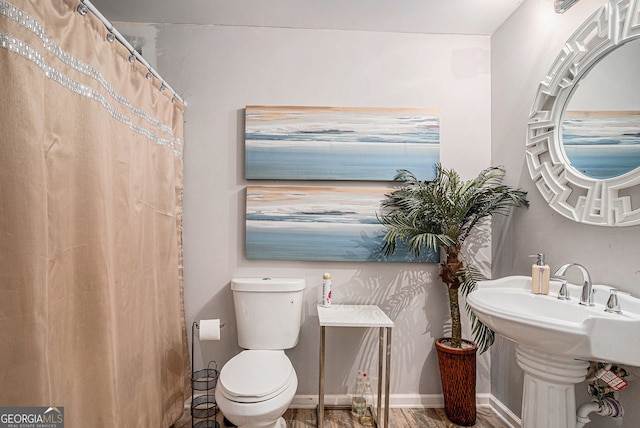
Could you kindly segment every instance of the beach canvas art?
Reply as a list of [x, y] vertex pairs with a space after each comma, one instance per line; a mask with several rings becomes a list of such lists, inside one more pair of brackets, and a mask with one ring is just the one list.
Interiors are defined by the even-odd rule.
[[289, 186], [248, 186], [246, 192], [246, 255], [248, 259], [275, 260], [342, 261], [382, 261], [439, 263], [438, 252], [425, 252], [417, 259], [411, 254], [398, 248], [392, 256], [386, 258], [382, 250], [385, 227], [379, 223], [376, 216], [385, 193], [390, 193], [392, 189], [387, 188]]
[[429, 109], [387, 108], [301, 107], [247, 106], [245, 113], [245, 175], [247, 179], [392, 181], [398, 169], [410, 169], [420, 180], [432, 180], [435, 176], [435, 165], [440, 159], [439, 144], [440, 136], [438, 111]]
[[640, 166], [640, 112], [636, 111], [566, 111], [562, 124], [562, 137], [564, 150], [570, 163], [576, 170], [589, 177], [597, 179], [604, 179], [616, 177], [632, 171]]

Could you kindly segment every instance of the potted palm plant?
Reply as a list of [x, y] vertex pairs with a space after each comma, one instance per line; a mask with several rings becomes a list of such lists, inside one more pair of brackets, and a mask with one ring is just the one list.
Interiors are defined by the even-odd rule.
[[463, 339], [460, 314], [459, 292], [465, 295], [473, 289], [481, 277], [478, 270], [468, 264], [462, 253], [464, 242], [483, 221], [496, 214], [510, 215], [513, 207], [528, 206], [525, 192], [503, 184], [505, 170], [495, 166], [484, 170], [474, 179], [465, 182], [454, 170], [444, 169], [441, 164], [436, 164], [437, 177], [432, 181], [420, 181], [409, 171], [401, 169], [393, 180], [402, 183], [400, 188], [385, 196], [379, 221], [386, 226], [384, 250], [388, 256], [395, 251], [397, 244], [405, 244], [410, 251], [417, 255], [426, 250], [440, 251], [440, 277], [448, 289], [449, 305], [451, 320], [451, 337], [436, 339], [436, 345], [447, 417], [453, 422], [465, 426], [474, 425], [476, 418], [475, 385], [477, 349], [481, 353], [487, 350], [493, 342], [493, 332], [485, 326], [467, 310], [472, 322], [473, 342]]

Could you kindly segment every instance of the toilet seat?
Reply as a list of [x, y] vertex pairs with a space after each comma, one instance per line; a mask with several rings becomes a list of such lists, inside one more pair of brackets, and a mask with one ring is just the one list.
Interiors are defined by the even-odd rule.
[[268, 400], [281, 394], [296, 378], [294, 368], [283, 350], [245, 350], [231, 359], [223, 367], [220, 373], [218, 387], [221, 393], [229, 400], [242, 403], [254, 403]]

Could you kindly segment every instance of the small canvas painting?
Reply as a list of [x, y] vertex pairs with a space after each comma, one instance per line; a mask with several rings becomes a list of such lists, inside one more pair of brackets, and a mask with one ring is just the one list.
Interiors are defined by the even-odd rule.
[[400, 108], [292, 107], [247, 106], [245, 113], [245, 175], [247, 179], [392, 181], [398, 169], [410, 169], [419, 179], [428, 180], [435, 178], [435, 165], [439, 160], [439, 116], [437, 110]]
[[246, 198], [246, 255], [248, 259], [326, 261], [382, 261], [439, 263], [439, 254], [435, 251], [422, 253], [419, 258], [398, 247], [392, 256], [386, 257], [382, 250], [386, 228], [379, 223], [376, 216], [385, 193], [390, 193], [393, 189], [385, 188], [293, 186], [248, 186]]

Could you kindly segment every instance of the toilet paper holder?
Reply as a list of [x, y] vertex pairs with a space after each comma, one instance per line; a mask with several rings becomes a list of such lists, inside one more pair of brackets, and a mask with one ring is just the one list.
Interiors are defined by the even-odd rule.
[[[192, 393], [190, 410], [192, 419], [192, 428], [219, 428], [220, 426], [216, 419], [218, 411], [218, 407], [215, 398], [215, 388], [217, 383], [219, 372], [216, 361], [209, 361], [206, 368], [198, 371], [194, 371], [194, 356], [195, 330], [200, 328], [197, 322], [193, 322], [191, 336], [191, 385]], [[195, 397], [195, 391], [203, 392], [204, 393]], [[224, 327], [224, 323], [220, 323], [220, 328]], [[200, 419], [200, 422], [195, 423], [195, 419]]]
[[220, 340], [220, 334], [221, 330], [225, 325], [221, 320], [217, 319], [204, 319], [199, 322], [194, 322], [192, 328], [192, 337], [194, 334], [194, 327], [199, 330], [198, 336], [200, 342], [210, 340]]

